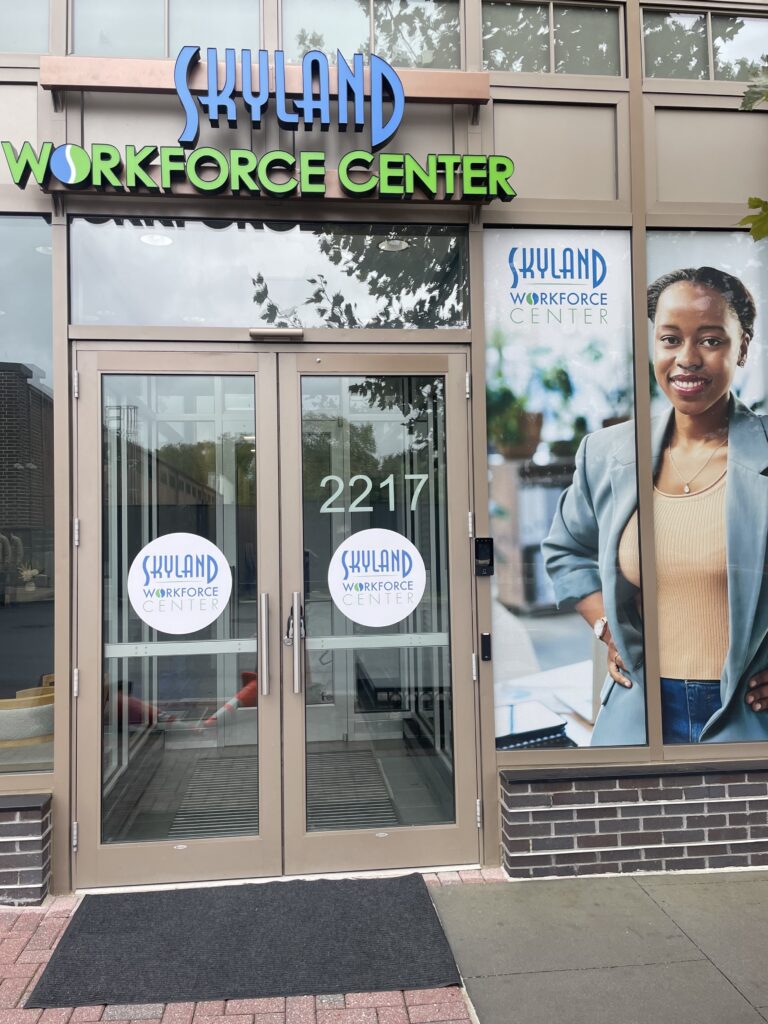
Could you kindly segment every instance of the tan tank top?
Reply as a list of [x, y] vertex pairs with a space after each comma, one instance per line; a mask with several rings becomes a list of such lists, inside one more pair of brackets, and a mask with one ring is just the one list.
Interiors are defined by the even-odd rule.
[[[654, 527], [656, 559], [660, 670], [662, 677], [696, 680], [720, 679], [729, 646], [729, 631], [725, 516], [726, 481], [724, 477], [711, 487], [696, 494], [675, 496], [654, 490]], [[619, 544], [618, 561], [621, 574], [636, 587], [640, 586], [637, 516], [636, 511], [625, 528]]]

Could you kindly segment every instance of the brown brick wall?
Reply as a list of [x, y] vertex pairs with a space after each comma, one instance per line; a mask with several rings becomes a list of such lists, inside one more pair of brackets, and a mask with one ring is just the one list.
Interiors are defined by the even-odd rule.
[[48, 893], [51, 870], [51, 795], [35, 795], [27, 797], [9, 796], [0, 798], [0, 905], [23, 905], [40, 904]]
[[754, 866], [768, 865], [768, 770], [679, 774], [521, 781], [519, 773], [501, 772], [502, 858], [507, 874], [519, 878]]

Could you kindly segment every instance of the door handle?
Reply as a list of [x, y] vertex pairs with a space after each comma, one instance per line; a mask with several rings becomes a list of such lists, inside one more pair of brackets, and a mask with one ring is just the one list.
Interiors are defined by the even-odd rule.
[[293, 648], [293, 691], [296, 695], [302, 692], [302, 656], [303, 652], [301, 641], [305, 636], [305, 631], [300, 592], [292, 592], [292, 603], [287, 622], [283, 641], [284, 645]]
[[269, 665], [269, 593], [261, 593], [260, 598], [260, 634], [259, 639], [260, 661], [261, 690], [262, 696], [267, 697], [270, 692]]
[[286, 625], [286, 629], [283, 638], [283, 644], [288, 647], [293, 646], [294, 631], [293, 622], [293, 607], [290, 608]]

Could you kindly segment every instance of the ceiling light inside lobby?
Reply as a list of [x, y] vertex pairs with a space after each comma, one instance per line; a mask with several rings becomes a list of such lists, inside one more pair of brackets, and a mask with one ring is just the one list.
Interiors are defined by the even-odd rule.
[[398, 237], [392, 236], [384, 239], [378, 243], [379, 250], [386, 252], [397, 253], [404, 251], [410, 247], [410, 243], [405, 239]]
[[158, 233], [148, 233], [140, 236], [140, 241], [150, 246], [159, 247], [168, 246], [173, 244], [173, 239], [169, 236]]

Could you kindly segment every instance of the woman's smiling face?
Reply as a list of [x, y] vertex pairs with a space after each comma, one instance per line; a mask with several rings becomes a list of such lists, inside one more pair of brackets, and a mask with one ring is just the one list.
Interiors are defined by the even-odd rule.
[[710, 409], [720, 400], [728, 396], [739, 359], [745, 357], [749, 340], [742, 330], [739, 320], [723, 295], [716, 289], [689, 282], [678, 282], [666, 288], [659, 297], [654, 324], [654, 370], [657, 382], [676, 410], [691, 415], [699, 415]]

